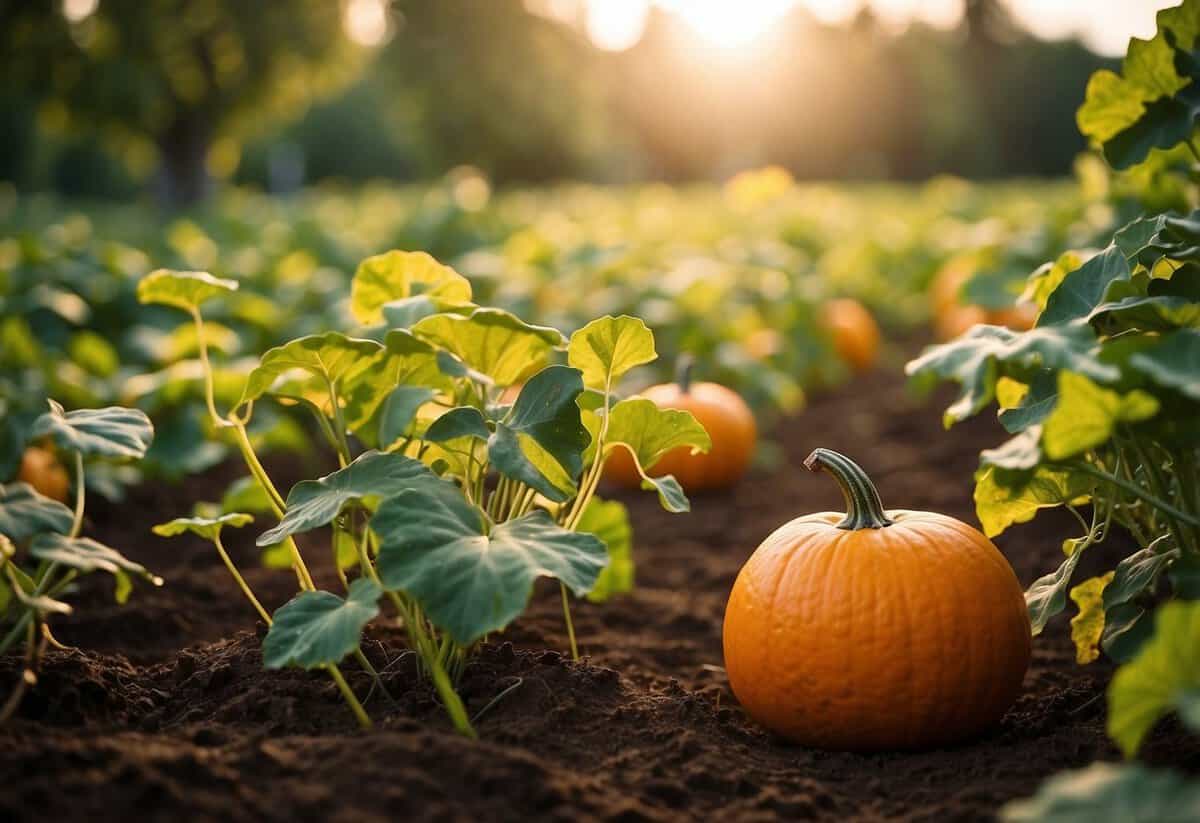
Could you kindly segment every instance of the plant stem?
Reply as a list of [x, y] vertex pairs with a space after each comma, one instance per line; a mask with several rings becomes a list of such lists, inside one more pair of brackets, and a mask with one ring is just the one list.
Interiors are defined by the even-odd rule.
[[335, 386], [332, 380], [326, 380], [334, 417], [335, 434], [337, 438], [337, 446], [339, 461], [343, 469], [350, 462], [351, 454], [346, 431], [345, 417], [340, 405]]
[[344, 678], [336, 664], [326, 664], [326, 669], [334, 681], [345, 700], [354, 714], [361, 728], [365, 730], [372, 728], [372, 721]]
[[1076, 463], [1071, 466], [1084, 473], [1114, 485], [1155, 508], [1192, 526], [1200, 527], [1200, 520], [1176, 508], [1146, 491], [1136, 484], [1095, 468], [1087, 463]]
[[208, 353], [206, 341], [204, 336], [202, 316], [198, 308], [193, 308], [191, 312], [196, 328], [197, 344], [204, 375], [206, 405], [213, 423], [218, 426], [222, 426], [228, 423], [217, 411], [215, 405], [214, 376]]
[[225, 548], [218, 533], [214, 537], [213, 542], [221, 558], [237, 584], [267, 626], [271, 626], [273, 621], [271, 617], [254, 594], [248, 584], [235, 565]]
[[74, 456], [76, 496], [71, 529], [68, 537], [75, 538], [81, 535], [86, 494], [83, 456], [81, 452], [76, 451]]
[[837, 482], [845, 499], [847, 510], [846, 517], [837, 524], [837, 528], [849, 530], [885, 528], [893, 523], [884, 510], [878, 491], [864, 470], [853, 461], [837, 452], [823, 448], [816, 448], [804, 462], [806, 469], [815, 472], [823, 470], [832, 475]]
[[575, 632], [571, 615], [568, 591], [566, 585], [560, 581], [560, 589], [564, 618], [567, 630], [572, 658], [573, 661], [579, 661], [579, 656]]

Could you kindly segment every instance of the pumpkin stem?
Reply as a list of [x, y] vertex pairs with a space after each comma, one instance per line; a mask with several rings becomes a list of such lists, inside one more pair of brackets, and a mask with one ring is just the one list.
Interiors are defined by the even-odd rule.
[[684, 353], [679, 355], [676, 361], [675, 374], [675, 380], [682, 394], [687, 394], [690, 390], [695, 362], [694, 356], [689, 353]]
[[823, 448], [816, 448], [804, 462], [806, 468], [814, 473], [824, 469], [837, 481], [845, 498], [847, 510], [846, 517], [837, 524], [838, 528], [849, 530], [883, 528], [893, 523], [884, 510], [879, 493], [867, 474], [859, 465], [838, 452]]

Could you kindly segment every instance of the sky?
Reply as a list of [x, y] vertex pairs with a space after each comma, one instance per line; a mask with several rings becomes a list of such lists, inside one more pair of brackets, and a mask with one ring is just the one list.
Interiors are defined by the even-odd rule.
[[[807, 6], [819, 19], [834, 23], [853, 16], [865, 2], [883, 20], [899, 26], [916, 19], [946, 28], [958, 23], [964, 0], [586, 0], [586, 27], [594, 42], [603, 48], [618, 49], [631, 47], [639, 37], [651, 4], [676, 14], [692, 27], [700, 39], [729, 49], [747, 46], [797, 3]], [[1122, 55], [1131, 36], [1148, 38], [1154, 34], [1156, 11], [1179, 4], [1180, 0], [1005, 0], [1016, 17], [1039, 36], [1053, 38], [1079, 34], [1094, 50], [1107, 55]], [[579, 0], [537, 0], [537, 5], [560, 7], [567, 15]]]

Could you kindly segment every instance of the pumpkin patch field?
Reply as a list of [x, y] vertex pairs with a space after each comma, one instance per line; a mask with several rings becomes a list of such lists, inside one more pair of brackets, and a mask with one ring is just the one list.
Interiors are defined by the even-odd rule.
[[[1046, 143], [1076, 152], [1057, 179], [1022, 178], [1003, 117], [992, 124], [1008, 177], [981, 183], [932, 168], [996, 171], [971, 153], [934, 150], [967, 126], [947, 115], [929, 144], [884, 141], [836, 166], [834, 155], [780, 153], [782, 119], [701, 173], [683, 173], [663, 133], [635, 150], [613, 137], [588, 165], [527, 108], [565, 128], [591, 90], [555, 97], [555, 48], [580, 49], [635, 86], [642, 53], [675, 24], [718, 50], [711, 72], [772, 28], [737, 34], [761, 5], [647, 3], [631, 43], [616, 3], [431, 4], [283, 2], [258, 17], [222, 0], [182, 4], [168, 36], [146, 39], [162, 9], [73, 0], [50, 12], [0, 8], [0, 40], [23, 49], [0, 130], [60, 135], [0, 170], [0, 820], [859, 821], [1200, 822], [1200, 83], [1200, 0], [1161, 11], [1122, 61], [1105, 60], [1081, 40], [1042, 41], [1007, 4], [966, 3], [956, 38], [918, 21], [904, 34], [878, 24], [869, 4], [840, 29], [792, 3], [794, 36], [871, 41], [910, 69], [912, 37], [936, 44], [914, 75], [949, 95], [983, 68], [1080, 60], [1095, 70], [1068, 109], [1068, 139], [1046, 118]], [[473, 101], [492, 48], [521, 50], [527, 89], [496, 84], [482, 109]], [[333, 145], [362, 154], [357, 182], [315, 172]], [[120, 159], [125, 175], [91, 198], [82, 178]], [[293, 127], [272, 137], [241, 131], [246, 110]], [[53, 129], [87, 123], [93, 136], [70, 143]], [[49, 89], [27, 70], [54, 55]], [[813, 182], [818, 159], [849, 180]], [[137, 86], [141, 107], [115, 107], [126, 86]], [[445, 67], [448, 44], [469, 31], [468, 45]], [[251, 95], [248, 64], [269, 91]], [[499, 125], [480, 112], [513, 105]], [[339, 127], [319, 126], [322, 99]]]

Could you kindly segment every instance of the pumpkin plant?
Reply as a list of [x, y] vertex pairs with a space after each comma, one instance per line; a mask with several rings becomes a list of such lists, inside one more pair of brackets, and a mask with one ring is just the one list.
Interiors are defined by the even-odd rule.
[[[53, 615], [71, 613], [72, 607], [62, 599], [79, 575], [100, 571], [114, 577], [116, 601], [124, 603], [132, 591], [132, 577], [140, 577], [158, 586], [162, 581], [115, 549], [82, 535], [86, 498], [85, 472], [88, 465], [133, 461], [143, 457], [153, 438], [153, 426], [142, 411], [117, 407], [68, 411], [52, 400], [50, 409], [34, 421], [29, 433], [31, 440], [51, 444], [61, 455], [69, 455], [74, 470], [69, 482], [74, 488], [74, 509], [19, 480], [0, 487], [0, 655], [23, 646], [25, 663], [21, 678], [0, 708], [0, 723], [14, 714], [25, 692], [36, 683], [40, 661], [48, 644], [58, 645], [48, 625]], [[33, 447], [49, 456], [44, 446]]]
[[652, 385], [639, 395], [662, 411], [666, 418], [680, 421], [670, 426], [684, 426], [694, 416], [712, 441], [708, 451], [697, 450], [690, 440], [672, 444], [658, 444], [653, 460], [631, 447], [614, 449], [603, 473], [613, 482], [628, 489], [656, 483], [659, 476], [674, 477], [686, 492], [730, 488], [745, 474], [753, 457], [757, 435], [757, 426], [754, 414], [737, 392], [717, 383], [692, 381], [694, 358], [684, 354], [677, 361], [675, 382]]
[[[1070, 629], [1081, 665], [1096, 660], [1102, 651], [1122, 665], [1109, 691], [1109, 732], [1129, 756], [1160, 715], [1172, 710], [1196, 726], [1195, 694], [1200, 682], [1194, 659], [1200, 638], [1192, 602], [1200, 592], [1200, 211], [1184, 215], [1141, 216], [1118, 230], [1100, 252], [1069, 251], [1029, 275], [1025, 295], [1040, 309], [1034, 329], [1019, 333], [995, 326], [978, 326], [955, 341], [931, 348], [907, 367], [919, 385], [948, 379], [960, 383], [960, 395], [943, 415], [948, 427], [996, 402], [1000, 421], [1012, 438], [982, 453], [975, 488], [976, 511], [989, 536], [1031, 519], [1043, 508], [1063, 507], [1079, 520], [1081, 535], [1064, 541], [1060, 568], [1035, 581], [1025, 594], [1035, 634], [1072, 599], [1079, 607]], [[1127, 169], [1149, 161], [1152, 151], [1186, 147], [1199, 157], [1194, 131], [1200, 85], [1200, 2], [1192, 0], [1158, 15], [1159, 31], [1151, 41], [1132, 39], [1121, 76], [1104, 70], [1092, 76], [1078, 123], [1115, 169]], [[1110, 534], [1114, 526], [1129, 532], [1139, 548], [1106, 573], [1072, 585], [1082, 554]], [[1138, 769], [1131, 767], [1104, 775], [1108, 804], [1136, 790]], [[1072, 778], [1043, 787], [1043, 809], [1065, 799]], [[1162, 774], [1163, 791], [1173, 780]]]
[[985, 536], [963, 522], [939, 513], [883, 509], [877, 489], [860, 466], [839, 453], [819, 448], [804, 462], [807, 469], [831, 474], [846, 500], [846, 513], [825, 512], [796, 518], [773, 532], [750, 557], [735, 581], [726, 610], [723, 634], [725, 661], [731, 688], [748, 713], [770, 730], [805, 745], [844, 750], [872, 750], [936, 746], [962, 740], [995, 724], [1018, 696], [1030, 658], [1031, 634], [1019, 583], [1005, 558]]
[[[501, 631], [524, 610], [538, 576], [558, 579], [571, 654], [579, 656], [570, 610], [571, 595], [603, 600], [632, 586], [628, 516], [622, 505], [595, 497], [604, 460], [620, 447], [648, 466], [670, 448], [707, 449], [709, 436], [689, 413], [664, 411], [641, 398], [617, 399], [617, 385], [626, 371], [656, 359], [653, 335], [643, 322], [630, 316], [598, 318], [567, 337], [556, 329], [528, 324], [511, 313], [473, 304], [470, 281], [425, 253], [393, 251], [363, 260], [352, 281], [349, 309], [359, 326], [355, 336], [333, 331], [302, 337], [267, 351], [248, 374], [239, 402], [227, 414], [217, 410], [201, 305], [234, 292], [238, 283], [204, 273], [157, 270], [139, 284], [139, 298], [187, 310], [196, 328], [207, 409], [216, 432], [230, 434], [277, 522], [256, 539], [259, 545], [287, 558], [302, 591], [272, 615], [266, 613], [219, 543], [221, 526], [246, 523], [242, 511], [180, 520], [158, 527], [161, 534], [196, 532], [212, 541], [252, 606], [269, 627], [263, 646], [264, 666], [322, 668], [333, 678], [363, 727], [371, 721], [338, 668], [348, 655], [377, 678], [359, 647], [362, 632], [387, 600], [458, 731], [475, 734], [455, 685], [474, 648], [489, 635]], [[281, 493], [258, 457], [248, 428], [257, 405], [267, 397], [308, 412], [337, 462], [333, 472]], [[344, 592], [319, 591], [294, 537], [324, 527], [330, 528], [330, 549]], [[688, 501], [675, 477], [653, 479], [663, 505], [670, 511], [687, 511]], [[566, 364], [551, 362], [565, 349]]]

